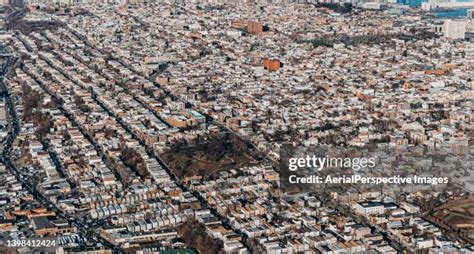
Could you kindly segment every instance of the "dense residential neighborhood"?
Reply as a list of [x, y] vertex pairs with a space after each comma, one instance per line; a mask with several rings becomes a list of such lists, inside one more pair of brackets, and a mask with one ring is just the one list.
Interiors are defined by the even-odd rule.
[[[2, 144], [0, 168], [0, 251], [32, 253], [37, 250], [59, 253], [457, 253], [474, 253], [474, 186], [472, 158], [474, 69], [474, 22], [473, 18], [439, 19], [422, 10], [391, 2], [329, 1], [109, 1], [1, 1], [0, 30], [0, 137]], [[326, 146], [362, 148], [370, 144], [380, 148], [422, 147], [425, 154], [442, 146], [464, 156], [462, 160], [452, 158], [432, 172], [449, 178], [448, 184], [374, 188], [317, 188], [313, 191], [290, 193], [281, 188], [280, 160], [283, 146], [303, 147]], [[419, 156], [419, 164], [436, 164]], [[395, 166], [390, 165], [385, 173], [393, 173]]]

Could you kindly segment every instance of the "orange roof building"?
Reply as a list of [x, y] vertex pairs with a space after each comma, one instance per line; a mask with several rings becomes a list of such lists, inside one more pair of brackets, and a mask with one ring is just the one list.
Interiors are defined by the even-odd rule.
[[247, 25], [247, 31], [252, 34], [258, 34], [263, 33], [263, 25], [261, 23], [253, 21], [249, 21]]
[[265, 69], [273, 71], [277, 71], [281, 66], [281, 64], [279, 60], [277, 59], [264, 58], [263, 60], [263, 64]]

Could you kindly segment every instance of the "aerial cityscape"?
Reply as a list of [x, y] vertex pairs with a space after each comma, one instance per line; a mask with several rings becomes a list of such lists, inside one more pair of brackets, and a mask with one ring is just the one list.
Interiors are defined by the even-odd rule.
[[422, 0], [0, 0], [0, 253], [177, 253], [269, 253], [321, 253], [325, 254], [360, 253], [474, 253], [474, 1]]

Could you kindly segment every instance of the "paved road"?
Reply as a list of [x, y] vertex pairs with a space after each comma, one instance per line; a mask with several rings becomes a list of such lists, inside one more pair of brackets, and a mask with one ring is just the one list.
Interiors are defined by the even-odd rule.
[[[97, 94], [92, 90], [92, 97], [97, 104], [99, 105], [125, 129], [134, 139], [138, 140], [141, 145], [146, 148], [147, 155], [152, 158], [156, 159], [159, 163], [181, 190], [188, 191], [199, 200], [200, 203], [203, 208], [208, 208], [214, 216], [216, 216], [223, 224], [227, 229], [231, 229], [245, 239], [245, 235], [238, 230], [234, 230], [228, 222], [228, 219], [218, 213], [216, 209], [212, 208], [204, 198], [199, 193], [189, 190], [168, 166], [154, 150], [154, 149], [146, 144], [142, 139], [138, 137], [124, 121], [110, 110], [106, 105], [97, 100]], [[138, 73], [134, 68], [119, 59], [114, 57], [110, 53], [98, 48], [94, 45], [86, 40], [85, 44], [89, 47], [98, 51], [121, 64], [126, 68], [138, 75], [142, 76], [142, 74]], [[79, 39], [86, 38], [72, 29], [69, 31]], [[164, 91], [175, 100], [179, 98], [168, 91]], [[149, 109], [149, 106], [137, 99], [144, 108]], [[56, 69], [64, 75], [64, 70], [57, 68]], [[144, 77], [155, 84], [157, 84], [149, 77]], [[250, 249], [245, 241], [242, 243], [249, 249]], [[152, 111], [160, 120], [161, 120], [165, 123], [161, 118]], [[76, 83], [74, 80], [65, 75], [67, 77], [73, 82]], [[169, 66], [166, 65], [162, 72]]]
[[[145, 147], [149, 156], [156, 159], [168, 173], [171, 177], [183, 191], [189, 191], [189, 190], [159, 156], [154, 150], [141, 139], [135, 135], [127, 123], [126, 123], [98, 100], [97, 95], [93, 90], [92, 93], [92, 97], [98, 105], [105, 109], [110, 116], [116, 119], [119, 124], [135, 139], [139, 141], [142, 146]], [[199, 195], [199, 193], [191, 192], [201, 203], [202, 207], [210, 209], [214, 215], [220, 219], [226, 228], [230, 229], [232, 228], [228, 223], [227, 219], [219, 214], [216, 210], [210, 207], [206, 200]], [[60, 111], [76, 126], [78, 126], [80, 131], [83, 132], [84, 136], [97, 148], [99, 147], [93, 138], [88, 135], [75, 120], [74, 117], [61, 106], [59, 106]], [[84, 236], [97, 236], [97, 234], [85, 231], [85, 223], [77, 218], [70, 218], [69, 221], [77, 225]], [[130, 66], [119, 59], [112, 57], [109, 52], [104, 52], [100, 49], [85, 41], [87, 46], [111, 57], [136, 74], [141, 75], [141, 74], [137, 72]], [[78, 85], [73, 78], [68, 75], [64, 70], [53, 65], [49, 59], [42, 58], [53, 68], [60, 72], [67, 78]], [[33, 191], [38, 198], [43, 204], [48, 204], [48, 201], [43, 198], [40, 194], [36, 192], [32, 186], [28, 186], [27, 189]], [[17, 35], [17, 39], [21, 40], [29, 52], [34, 53], [31, 47]], [[36, 80], [41, 87], [53, 97], [57, 97], [57, 95], [49, 92], [44, 85], [38, 80]], [[62, 211], [53, 204], [54, 211], [59, 215], [62, 215]], [[18, 174], [18, 170], [14, 168], [14, 165], [10, 162], [12, 170]], [[139, 100], [143, 107], [147, 108], [149, 106]], [[77, 33], [73, 32], [73, 34], [80, 39], [81, 35]], [[175, 100], [178, 98], [169, 92], [169, 94]], [[110, 248], [114, 248], [105, 242], [103, 244]], [[12, 135], [12, 143], [17, 134]], [[11, 144], [10, 144], [8, 153], [11, 153]], [[239, 231], [237, 231], [243, 238], [245, 236]], [[27, 74], [29, 70], [24, 70]], [[34, 78], [31, 72], [29, 74]], [[102, 239], [99, 236], [98, 239]]]
[[[20, 126], [14, 105], [13, 100], [8, 92], [8, 90], [3, 81], [5, 75], [8, 71], [15, 63], [18, 60], [11, 54], [6, 62], [6, 63], [2, 68], [0, 74], [0, 91], [7, 91], [5, 97], [8, 108], [8, 113], [10, 124], [10, 132], [3, 144], [4, 148], [0, 158], [0, 161], [4, 163], [7, 168], [16, 178], [18, 182], [22, 183], [23, 188], [33, 195], [35, 199], [45, 207], [55, 212], [59, 218], [67, 220], [70, 225], [74, 225], [78, 228], [78, 232], [84, 237], [95, 237], [100, 238], [97, 232], [89, 230], [87, 230], [88, 226], [79, 218], [73, 218], [67, 215], [58, 207], [56, 203], [52, 202], [42, 195], [36, 188], [36, 183], [30, 181], [20, 173], [19, 169], [15, 165], [12, 160], [13, 144], [20, 130]], [[103, 241], [102, 244], [114, 250], [114, 247], [107, 242]]]

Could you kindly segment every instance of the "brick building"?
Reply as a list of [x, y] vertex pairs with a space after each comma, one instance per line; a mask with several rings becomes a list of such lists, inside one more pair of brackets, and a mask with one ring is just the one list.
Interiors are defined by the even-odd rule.
[[263, 64], [264, 68], [273, 71], [277, 71], [281, 66], [281, 64], [279, 60], [277, 59], [264, 58], [263, 60]]

